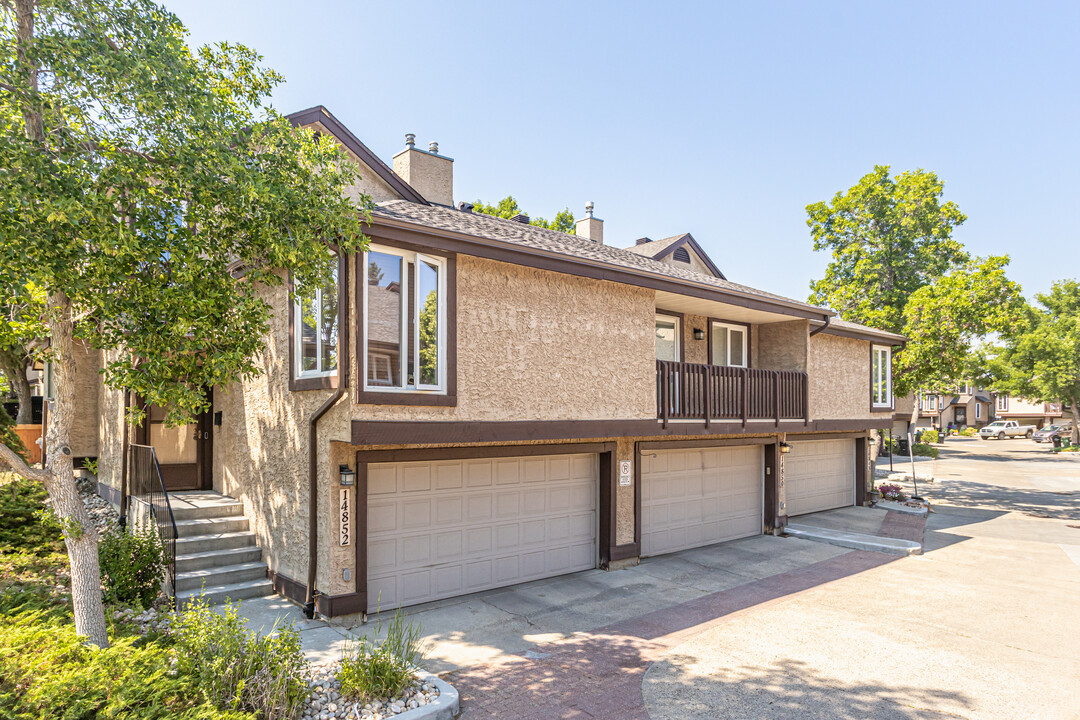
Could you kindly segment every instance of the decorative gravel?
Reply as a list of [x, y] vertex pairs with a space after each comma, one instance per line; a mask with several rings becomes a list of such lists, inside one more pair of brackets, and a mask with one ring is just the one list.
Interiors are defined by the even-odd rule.
[[76, 485], [83, 503], [90, 515], [92, 520], [99, 531], [116, 527], [119, 520], [118, 512], [110, 503], [98, 494], [96, 478], [92, 476], [83, 476], [76, 478]]
[[434, 684], [423, 682], [421, 675], [416, 675], [414, 684], [398, 697], [366, 701], [350, 701], [340, 696], [340, 683], [337, 679], [338, 660], [312, 666], [311, 692], [309, 704], [301, 716], [306, 720], [380, 720], [394, 717], [406, 711], [429, 704], [440, 695]]

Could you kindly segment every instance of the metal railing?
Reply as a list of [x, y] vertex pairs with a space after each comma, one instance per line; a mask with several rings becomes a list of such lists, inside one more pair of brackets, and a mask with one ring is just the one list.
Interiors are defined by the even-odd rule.
[[136, 504], [137, 512], [144, 512], [148, 515], [135, 520], [148, 520], [154, 524], [165, 550], [165, 571], [164, 588], [175, 608], [176, 594], [176, 549], [177, 529], [168, 494], [165, 490], [160, 468], [154, 448], [146, 445], [130, 444], [128, 460], [130, 497]]
[[669, 420], [703, 420], [707, 426], [714, 420], [740, 421], [745, 427], [748, 420], [773, 420], [777, 426], [782, 419], [809, 421], [808, 378], [806, 372], [769, 370], [657, 360], [657, 415], [666, 427]]

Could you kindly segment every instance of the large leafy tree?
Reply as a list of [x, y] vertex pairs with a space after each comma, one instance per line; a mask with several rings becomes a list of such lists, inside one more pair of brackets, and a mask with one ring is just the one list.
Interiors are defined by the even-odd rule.
[[3, 321], [0, 325], [0, 369], [17, 399], [18, 407], [15, 419], [16, 424], [32, 423], [32, 402], [30, 385], [27, 379], [27, 372], [32, 366], [39, 341], [39, 325], [45, 304], [45, 294], [42, 288], [29, 283], [24, 286], [7, 287], [1, 288], [6, 295], [0, 303], [0, 310], [3, 314]]
[[[971, 258], [952, 232], [967, 219], [956, 204], [943, 198], [944, 184], [934, 173], [921, 170], [905, 172], [893, 178], [888, 166], [878, 166], [846, 192], [838, 192], [831, 202], [819, 202], [806, 207], [815, 250], [829, 250], [833, 255], [824, 277], [811, 283], [810, 301], [836, 310], [842, 319], [907, 336], [907, 345], [894, 355], [894, 391], [898, 396], [921, 390], [940, 391], [960, 379], [974, 344], [985, 334], [1010, 331], [1018, 320], [1023, 304], [1019, 287], [1005, 276], [1008, 257]], [[917, 417], [917, 402], [911, 421]]]
[[71, 566], [75, 629], [99, 647], [107, 644], [94, 527], [76, 492], [69, 443], [74, 417], [74, 343], [79, 339], [103, 351], [105, 383], [127, 389], [169, 410], [167, 422], [184, 422], [206, 406], [204, 389], [258, 373], [254, 359], [268, 333], [270, 309], [258, 288], [282, 283], [284, 268], [309, 288], [328, 281], [327, 240], [346, 253], [363, 245], [362, 222], [369, 203], [352, 204], [343, 192], [354, 180], [354, 170], [330, 139], [294, 130], [286, 119], [263, 107], [266, 97], [280, 79], [250, 48], [226, 43], [192, 50], [185, 43], [186, 30], [175, 16], [148, 0], [0, 0], [0, 286], [7, 294], [32, 282], [46, 298], [35, 329], [54, 370], [55, 400], [46, 439], [48, 465], [31, 469], [10, 449], [0, 445], [0, 456], [21, 475], [42, 481], [61, 520]]
[[[473, 211], [506, 219], [510, 219], [519, 214], [524, 214], [516, 200], [513, 196], [507, 196], [494, 205], [488, 205], [479, 200], [474, 203]], [[531, 218], [529, 224], [570, 234], [576, 234], [575, 217], [567, 207], [557, 213], [553, 220], [549, 221], [541, 217]]]
[[1050, 293], [1036, 295], [1037, 306], [1027, 308], [1014, 334], [1008, 337], [1004, 347], [988, 348], [984, 355], [985, 380], [998, 390], [1045, 402], [1056, 402], [1070, 406], [1073, 419], [1072, 444], [1080, 444], [1080, 283], [1071, 279], [1054, 283]]

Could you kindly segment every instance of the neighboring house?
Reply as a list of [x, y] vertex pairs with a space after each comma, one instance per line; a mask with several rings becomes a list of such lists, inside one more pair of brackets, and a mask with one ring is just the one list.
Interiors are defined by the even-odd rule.
[[1063, 409], [1061, 403], [1051, 403], [1039, 402], [1020, 397], [1011, 396], [1006, 393], [995, 393], [995, 414], [997, 419], [1015, 420], [1022, 424], [1032, 424], [1041, 428], [1061, 420], [1063, 416]]
[[954, 388], [954, 392], [939, 394], [921, 393], [918, 427], [947, 427], [950, 423], [959, 428], [967, 426], [978, 428], [994, 420], [994, 394], [990, 391], [976, 387], [969, 383], [965, 383]]
[[294, 123], [337, 138], [363, 172], [356, 192], [370, 194], [378, 204], [367, 230], [371, 249], [339, 264], [337, 287], [297, 291], [306, 301], [292, 303], [287, 286], [262, 290], [275, 311], [258, 377], [208, 390], [213, 407], [191, 427], [167, 429], [151, 407], [148, 426], [123, 431], [123, 393], [99, 388], [101, 488], [116, 503], [126, 495], [123, 438], [154, 446], [169, 489], [225, 493], [223, 517], [182, 520], [178, 586], [239, 597], [272, 588], [302, 602], [313, 578], [317, 611], [330, 616], [409, 605], [596, 567], [616, 568], [646, 557], [774, 531], [794, 515], [862, 503], [870, 481], [868, 436], [894, 425], [890, 359], [903, 337], [838, 320], [831, 311], [728, 281], [689, 234], [623, 249], [604, 244], [603, 222], [589, 213], [577, 223], [576, 236], [471, 212], [469, 205], [453, 206], [453, 160], [408, 144], [388, 167], [321, 106], [291, 116]]

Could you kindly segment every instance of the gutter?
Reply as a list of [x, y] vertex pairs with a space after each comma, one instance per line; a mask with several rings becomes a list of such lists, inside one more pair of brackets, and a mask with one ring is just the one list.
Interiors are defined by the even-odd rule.
[[831, 315], [824, 315], [824, 325], [820, 327], [810, 331], [809, 336], [812, 337], [817, 334], [828, 328], [831, 322]]
[[317, 467], [318, 447], [318, 422], [326, 413], [344, 397], [348, 383], [348, 376], [350, 363], [348, 327], [348, 286], [350, 257], [346, 256], [339, 274], [339, 335], [338, 388], [314, 413], [309, 419], [308, 437], [309, 543], [308, 573], [305, 602], [303, 611], [306, 618], [313, 619], [315, 612], [315, 599], [318, 594], [316, 587], [318, 543], [318, 471]]

